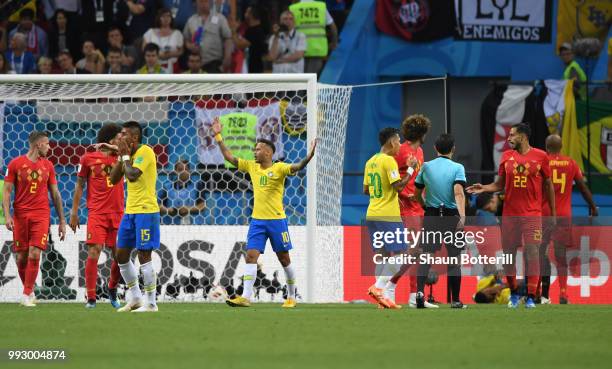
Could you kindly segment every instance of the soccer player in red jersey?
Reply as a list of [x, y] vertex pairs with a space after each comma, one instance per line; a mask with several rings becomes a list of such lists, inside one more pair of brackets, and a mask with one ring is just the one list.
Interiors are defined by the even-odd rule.
[[[568, 304], [566, 291], [567, 287], [567, 269], [566, 248], [572, 246], [571, 227], [571, 208], [572, 182], [580, 191], [582, 196], [589, 206], [591, 216], [598, 216], [598, 209], [593, 201], [592, 195], [585, 183], [580, 169], [575, 161], [571, 158], [560, 154], [562, 146], [562, 138], [557, 135], [549, 135], [546, 140], [546, 149], [548, 156], [555, 196], [555, 204], [557, 219], [557, 227], [545, 227], [544, 238], [540, 249], [541, 271], [541, 300], [543, 304], [550, 303], [549, 292], [551, 267], [548, 255], [548, 247], [552, 238], [554, 246], [554, 252], [556, 261], [560, 292], [559, 299], [559, 304]], [[542, 211], [545, 218], [550, 216], [549, 206], [546, 198], [544, 198]]]
[[[542, 198], [545, 194], [549, 202], [550, 215], [553, 220], [556, 216], [553, 187], [550, 177], [549, 159], [546, 153], [529, 145], [530, 129], [528, 125], [521, 123], [513, 125], [509, 133], [508, 142], [512, 150], [505, 151], [501, 156], [497, 180], [489, 185], [475, 184], [467, 188], [469, 193], [498, 192], [505, 189], [505, 197], [502, 216], [502, 246], [505, 254], [511, 253], [515, 261], [517, 247], [524, 245], [527, 267], [526, 271], [527, 289], [528, 295], [525, 306], [529, 308], [535, 308], [535, 298], [539, 277], [539, 246], [542, 241]], [[516, 269], [514, 264], [503, 266], [511, 292], [509, 307], [516, 308], [519, 302], [518, 287], [516, 279]]]
[[[123, 179], [116, 185], [111, 184], [109, 175], [113, 166], [118, 163], [117, 153], [106, 147], [100, 147], [96, 152], [88, 152], [81, 158], [70, 218], [70, 226], [74, 233], [79, 226], [78, 210], [85, 185], [87, 186], [87, 207], [88, 211], [87, 232], [88, 257], [85, 268], [85, 276], [87, 295], [87, 308], [94, 308], [96, 304], [96, 285], [98, 273], [98, 260], [103, 246], [111, 248], [113, 257], [108, 285], [110, 303], [114, 308], [119, 308], [120, 304], [118, 300], [116, 287], [120, 277], [120, 270], [115, 258], [115, 248], [117, 236], [117, 231], [123, 215], [124, 203], [124, 192]], [[97, 139], [98, 144], [104, 143], [114, 145], [121, 134], [122, 127], [115, 124], [107, 124], [100, 129]]]
[[[16, 262], [20, 278], [24, 286], [23, 291], [22, 305], [28, 307], [36, 307], [33, 289], [38, 273], [41, 251], [46, 251], [50, 221], [50, 211], [48, 197], [49, 191], [59, 218], [59, 238], [63, 241], [65, 236], [66, 226], [61, 197], [58, 188], [53, 164], [45, 158], [50, 149], [48, 136], [45, 132], [34, 131], [29, 136], [29, 150], [27, 154], [18, 157], [10, 161], [5, 179], [2, 205], [6, 216], [6, 228], [13, 232], [13, 249], [16, 254]], [[14, 188], [15, 196], [13, 204], [14, 215], [10, 215], [10, 199]]]
[[[407, 117], [401, 124], [401, 132], [405, 141], [401, 144], [399, 153], [395, 157], [400, 173], [402, 177], [406, 175], [408, 167], [407, 162], [409, 158], [416, 158], [417, 165], [411, 178], [408, 183], [399, 194], [400, 212], [404, 226], [410, 229], [417, 231], [421, 229], [424, 212], [422, 206], [417, 200], [415, 196], [415, 186], [414, 182], [424, 161], [423, 151], [421, 147], [424, 142], [427, 133], [431, 126], [431, 122], [426, 116], [419, 114], [415, 114]], [[387, 284], [384, 291], [384, 296], [395, 303], [395, 289], [397, 284], [407, 269], [407, 265], [404, 265], [390, 280]], [[409, 302], [409, 307], [416, 308], [416, 291], [417, 289], [416, 276], [409, 276], [410, 293]], [[426, 307], [438, 307], [426, 301]]]

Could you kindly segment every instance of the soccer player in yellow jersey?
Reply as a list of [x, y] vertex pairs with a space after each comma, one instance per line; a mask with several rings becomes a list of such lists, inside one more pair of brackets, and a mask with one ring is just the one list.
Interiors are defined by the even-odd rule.
[[[121, 274], [132, 296], [123, 308], [118, 309], [119, 312], [156, 312], [158, 308], [156, 302], [156, 275], [151, 258], [152, 250], [160, 248], [160, 216], [156, 191], [157, 171], [156, 155], [150, 146], [142, 144], [142, 128], [138, 122], [131, 121], [124, 123], [118, 145], [120, 160], [111, 170], [110, 181], [114, 184], [118, 183], [123, 174], [127, 181], [127, 198], [125, 211], [118, 230], [117, 251], [116, 258], [119, 265]], [[146, 295], [145, 302], [138, 284], [138, 271], [130, 258], [130, 254], [133, 248], [137, 249]]]
[[[374, 240], [380, 240], [381, 235], [388, 232], [395, 234], [396, 230], [403, 230], [403, 225], [400, 215], [400, 210], [398, 198], [398, 193], [402, 191], [414, 173], [414, 168], [418, 165], [415, 156], [410, 156], [407, 160], [407, 174], [404, 178], [400, 177], [398, 165], [394, 158], [400, 150], [400, 142], [399, 129], [388, 127], [379, 131], [380, 152], [371, 157], [366, 163], [364, 173], [363, 192], [370, 197], [366, 218], [366, 223], [372, 244], [375, 253], [381, 253], [384, 257], [407, 251], [408, 245], [398, 240], [391, 242], [385, 242], [381, 245]], [[368, 293], [381, 307], [395, 309], [401, 308], [395, 302], [383, 296], [383, 290], [393, 274], [398, 271], [395, 265], [384, 263], [378, 267], [376, 283], [369, 288]]]
[[282, 306], [286, 308], [292, 308], [296, 306], [295, 291], [295, 272], [291, 264], [289, 253], [292, 247], [283, 205], [284, 184], [286, 176], [293, 175], [304, 168], [315, 154], [316, 140], [312, 143], [310, 151], [306, 157], [298, 163], [291, 164], [285, 163], [273, 163], [272, 158], [275, 151], [275, 146], [270, 140], [258, 138], [254, 151], [255, 160], [245, 160], [234, 156], [224, 143], [221, 134], [223, 128], [216, 118], [212, 127], [215, 134], [215, 139], [225, 159], [237, 167], [239, 171], [246, 172], [250, 174], [254, 195], [254, 205], [247, 238], [246, 255], [246, 263], [244, 269], [244, 290], [242, 295], [226, 301], [229, 306], [236, 307], [249, 307], [257, 272], [257, 261], [260, 254], [264, 252], [266, 243], [269, 238], [273, 250], [285, 271], [288, 294], [287, 298]]

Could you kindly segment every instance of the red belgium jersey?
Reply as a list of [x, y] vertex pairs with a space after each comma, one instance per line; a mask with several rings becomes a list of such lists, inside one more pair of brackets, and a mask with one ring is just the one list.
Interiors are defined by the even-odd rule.
[[[577, 179], [583, 179], [582, 173], [576, 162], [572, 158], [558, 154], [549, 154], [548, 156], [551, 175], [553, 185], [555, 194], [555, 206], [557, 216], [567, 217], [571, 216], [571, 201], [573, 181]], [[550, 216], [550, 210], [546, 196], [543, 196], [543, 207], [542, 212], [543, 216]]]
[[117, 161], [117, 156], [107, 155], [99, 151], [94, 152], [87, 152], [81, 159], [78, 172], [78, 176], [87, 179], [87, 207], [90, 215], [95, 214], [123, 213], [124, 205], [124, 191], [123, 178], [114, 186], [110, 180], [110, 175], [112, 167]]
[[421, 216], [425, 213], [420, 204], [414, 199], [415, 189], [415, 180], [424, 161], [423, 151], [421, 147], [415, 149], [411, 146], [411, 142], [407, 141], [402, 144], [398, 153], [395, 157], [396, 162], [397, 162], [401, 177], [406, 176], [408, 166], [406, 163], [409, 157], [415, 157], [418, 163], [412, 176], [402, 191], [399, 195], [400, 209], [402, 216]]
[[521, 155], [518, 151], [512, 150], [505, 151], [502, 155], [499, 166], [498, 175], [505, 176], [505, 196], [503, 210], [503, 216], [542, 216], [542, 210], [543, 184], [544, 179], [550, 177], [550, 172], [548, 156], [544, 151], [535, 148], [531, 148], [525, 155]]
[[48, 193], [50, 184], [57, 184], [56, 177], [53, 165], [49, 160], [40, 157], [36, 162], [32, 162], [25, 154], [14, 159], [9, 163], [5, 182], [14, 184], [15, 188], [15, 196], [13, 206], [15, 214], [34, 214], [50, 218], [49, 198]]

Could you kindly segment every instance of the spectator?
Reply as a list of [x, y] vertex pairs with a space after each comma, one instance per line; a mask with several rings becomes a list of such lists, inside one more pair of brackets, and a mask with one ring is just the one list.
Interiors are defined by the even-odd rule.
[[178, 58], [183, 54], [183, 36], [181, 32], [173, 28], [173, 19], [171, 11], [166, 8], [161, 8], [158, 12], [155, 22], [155, 27], [148, 30], [143, 37], [143, 49], [145, 44], [153, 43], [158, 45], [160, 49], [160, 62], [162, 67], [166, 73], [174, 73], [178, 68]]
[[49, 33], [49, 58], [54, 59], [57, 57], [60, 50], [68, 50], [72, 53], [73, 58], [80, 54], [79, 48], [78, 33], [75, 28], [69, 23], [69, 19], [65, 12], [61, 9], [56, 12], [51, 21], [51, 29]]
[[68, 50], [64, 50], [59, 52], [57, 61], [63, 74], [89, 74], [90, 72], [86, 70], [74, 67], [74, 65], [72, 56]]
[[147, 30], [153, 26], [157, 9], [157, 0], [125, 0], [123, 1], [118, 1], [119, 12], [127, 14], [127, 18], [125, 22], [126, 28], [126, 35], [128, 39], [128, 43], [135, 45], [139, 45], [139, 40]]
[[270, 38], [268, 58], [273, 64], [272, 73], [304, 73], [304, 55], [307, 47], [306, 42], [306, 36], [295, 29], [295, 22], [293, 14], [289, 11], [285, 11], [281, 14], [280, 21], [280, 26], [276, 24], [273, 27], [273, 36]]
[[16, 33], [23, 33], [25, 36], [27, 41], [26, 46], [28, 51], [36, 58], [47, 55], [49, 46], [46, 32], [41, 28], [33, 23], [34, 15], [34, 11], [28, 7], [20, 11], [20, 21], [17, 27], [10, 32], [9, 37], [11, 37]]
[[105, 63], [105, 59], [101, 51], [95, 48], [94, 42], [91, 40], [85, 40], [83, 43], [82, 50], [84, 57], [77, 62], [76, 66], [77, 68], [86, 70], [94, 74], [99, 74], [104, 71]]
[[211, 0], [213, 8], [212, 9], [212, 13], [214, 14], [218, 13], [223, 15], [228, 21], [231, 24], [236, 22], [236, 0]]
[[187, 66], [188, 66], [188, 70], [182, 73], [189, 74], [197, 74], [206, 73], [201, 67], [202, 63], [201, 62], [201, 58], [200, 53], [190, 53], [188, 57]]
[[164, 218], [163, 224], [192, 224], [196, 223], [194, 217], [201, 213], [205, 208], [205, 186], [201, 181], [196, 185], [191, 179], [191, 171], [189, 161], [182, 159], [176, 162], [173, 175], [176, 176], [174, 180], [165, 182], [160, 194], [160, 213]]
[[127, 18], [127, 10], [121, 15], [115, 13], [118, 4], [123, 2], [123, 0], [81, 0], [81, 15], [79, 16], [80, 24], [80, 30], [85, 36], [93, 41], [95, 45], [99, 46], [104, 45], [105, 38], [107, 31], [111, 25], [121, 22]]
[[579, 98], [586, 98], [586, 88], [585, 84], [586, 80], [586, 74], [578, 63], [575, 61], [572, 46], [568, 43], [563, 43], [559, 48], [559, 55], [565, 66], [563, 77], [564, 80], [574, 79], [576, 81], [574, 86], [575, 88], [574, 90], [579, 94]]
[[112, 47], [119, 49], [122, 53], [121, 62], [123, 69], [128, 71], [128, 73], [134, 72], [139, 56], [137, 49], [133, 46], [125, 45], [123, 35], [121, 29], [117, 27], [111, 27], [107, 33], [107, 41], [109, 48]]
[[[295, 22], [298, 30], [304, 32], [307, 37], [307, 49], [305, 55], [305, 62], [304, 73], [319, 73], [323, 66], [324, 62], [328, 55], [330, 50], [335, 49], [338, 37], [338, 32], [333, 19], [327, 9], [325, 2], [310, 0], [294, 0], [294, 4], [289, 7], [296, 18]], [[304, 14], [310, 14], [306, 18]]]
[[71, 23], [76, 22], [78, 17], [81, 6], [81, 0], [48, 0], [43, 2], [45, 17], [49, 19], [53, 18], [59, 11], [63, 12], [66, 17], [68, 18], [68, 22]]
[[144, 56], [145, 62], [144, 66], [140, 68], [137, 72], [139, 74], [163, 74], [164, 72], [159, 62], [159, 46], [153, 43], [145, 44], [144, 51]]
[[266, 35], [266, 31], [262, 24], [262, 12], [261, 8], [254, 6], [249, 6], [245, 12], [245, 21], [248, 27], [245, 32], [243, 37], [238, 34], [238, 25], [236, 22], [232, 28], [232, 38], [237, 48], [242, 49], [248, 48], [248, 73], [263, 73], [264, 69], [263, 62], [263, 57], [267, 54]]
[[38, 65], [38, 73], [41, 74], [51, 74], [53, 71], [53, 63], [52, 59], [43, 56], [39, 58], [37, 65]]
[[32, 53], [26, 50], [26, 36], [22, 33], [13, 33], [10, 39], [9, 49], [5, 55], [10, 68], [12, 70], [17, 74], [28, 74], [34, 72], [35, 68], [35, 59]]
[[231, 57], [233, 46], [230, 29], [226, 18], [221, 14], [211, 14], [209, 0], [196, 0], [196, 5], [197, 13], [189, 18], [183, 32], [186, 48], [192, 52], [200, 52], [202, 58], [203, 68], [207, 73], [219, 73], [229, 68], [231, 64]]
[[186, 23], [189, 17], [195, 13], [194, 5], [193, 4], [193, 0], [163, 0], [163, 6], [171, 10], [171, 12], [174, 22], [174, 27], [180, 30], [184, 29]]
[[107, 53], [106, 59], [108, 66], [105, 71], [105, 73], [110, 74], [129, 74], [130, 72], [128, 68], [121, 64], [122, 54], [121, 50], [115, 47], [110, 47]]
[[9, 68], [9, 64], [7, 61], [5, 54], [1, 53], [0, 54], [0, 74], [8, 74], [12, 73], [11, 69]]

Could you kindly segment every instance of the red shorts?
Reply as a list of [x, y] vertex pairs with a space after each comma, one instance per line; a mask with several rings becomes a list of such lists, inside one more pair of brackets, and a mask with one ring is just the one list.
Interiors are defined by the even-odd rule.
[[571, 217], [557, 217], [555, 221], [556, 225], [552, 225], [551, 218], [545, 217], [544, 220], [544, 242], [549, 244], [551, 240], [556, 242], [563, 246], [572, 247], [572, 221]]
[[542, 222], [541, 217], [533, 216], [504, 216], [501, 223], [502, 245], [504, 250], [513, 250], [523, 245], [539, 245], [543, 239]]
[[30, 246], [39, 248], [44, 251], [47, 247], [48, 235], [50, 222], [50, 218], [49, 214], [44, 215], [38, 214], [29, 214], [17, 215], [17, 213], [14, 217], [13, 242], [14, 240], [13, 247], [14, 252], [18, 252], [27, 251]]
[[91, 245], [104, 245], [107, 247], [114, 248], [117, 240], [117, 234], [123, 213], [108, 213], [106, 214], [89, 214], [87, 226], [87, 237], [86, 244]]

